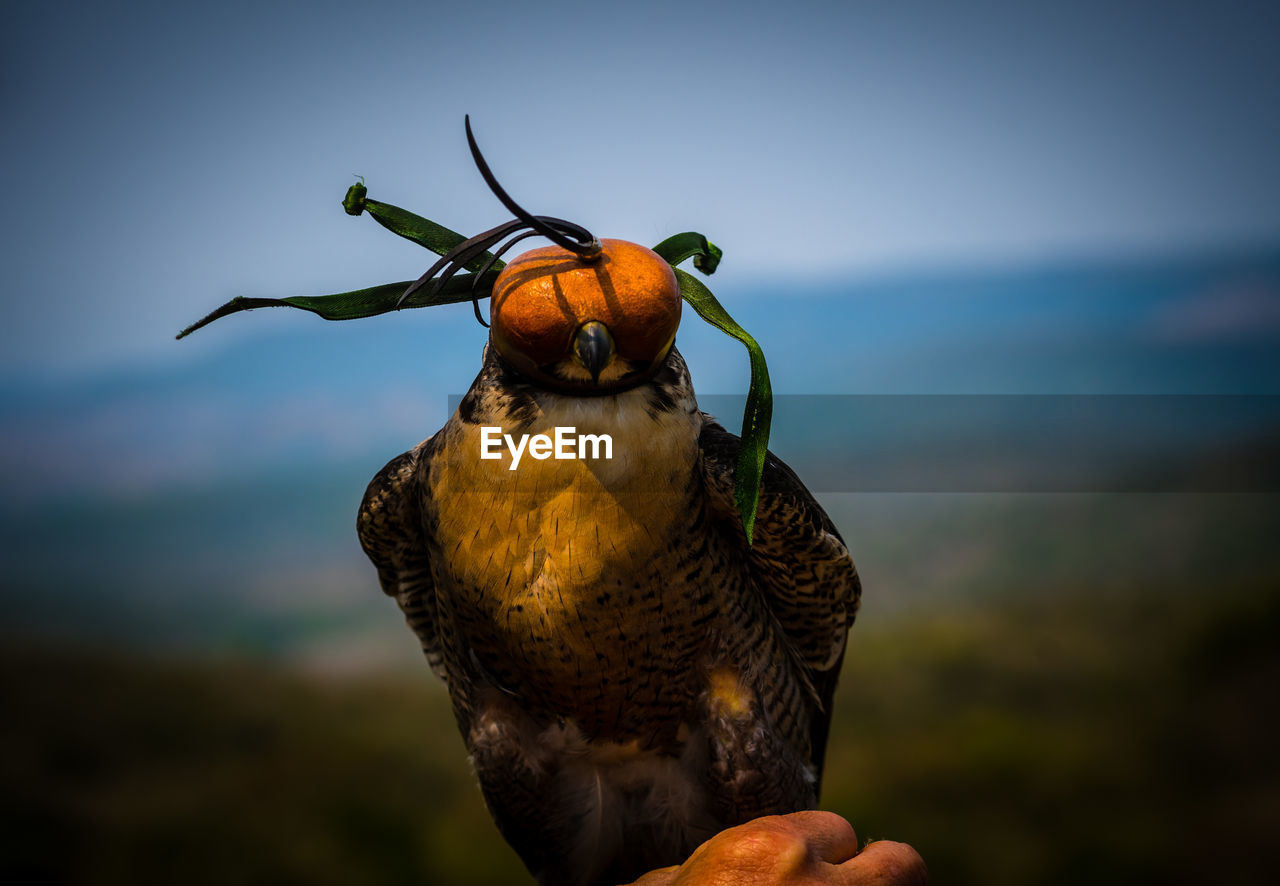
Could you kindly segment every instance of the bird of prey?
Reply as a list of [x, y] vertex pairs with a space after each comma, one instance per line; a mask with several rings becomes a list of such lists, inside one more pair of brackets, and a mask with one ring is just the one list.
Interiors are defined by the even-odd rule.
[[[845, 544], [828, 516], [788, 466], [767, 453], [753, 535], [749, 540], [735, 502], [735, 460], [741, 441], [698, 408], [688, 369], [674, 343], [681, 299], [671, 265], [642, 246], [594, 238], [578, 227], [550, 223], [559, 244], [525, 253], [504, 267], [492, 291], [489, 337], [478, 376], [442, 429], [383, 468], [368, 486], [358, 517], [359, 537], [385, 592], [396, 599], [436, 675], [443, 679], [488, 808], [500, 830], [541, 884], [623, 883], [655, 867], [678, 864], [715, 832], [760, 816], [816, 806], [836, 680], [859, 602], [860, 582]], [[534, 448], [541, 433], [558, 444], [557, 427], [598, 444], [607, 434], [613, 451], [549, 450]]]
[[[478, 149], [468, 119], [465, 127], [473, 158], [487, 185], [517, 218], [471, 238], [368, 196], [363, 182], [348, 189], [343, 207], [443, 256], [420, 280], [319, 297], [235, 298], [177, 334], [180, 339], [226, 315], [266, 306], [290, 306], [336, 321], [470, 299], [489, 334], [479, 374], [442, 430], [382, 468], [369, 485], [358, 515], [358, 534], [385, 591], [396, 599], [435, 673], [444, 680], [487, 805], [502, 833], [542, 884], [612, 884], [682, 861], [715, 832], [760, 816], [812, 808], [817, 802], [836, 682], [860, 598], [860, 583], [845, 544], [827, 515], [791, 470], [764, 447], [768, 436], [768, 375], [758, 346], [692, 276], [673, 267], [689, 257], [704, 274], [713, 271], [720, 251], [693, 231], [669, 238], [652, 250], [620, 240], [600, 240], [572, 221], [529, 214], [501, 188]], [[747, 344], [753, 370], [742, 441], [699, 410], [685, 362], [674, 345], [683, 298], [707, 321]], [[536, 234], [552, 241], [498, 269], [499, 258], [514, 244]], [[491, 295], [489, 323], [480, 313], [479, 297]]]

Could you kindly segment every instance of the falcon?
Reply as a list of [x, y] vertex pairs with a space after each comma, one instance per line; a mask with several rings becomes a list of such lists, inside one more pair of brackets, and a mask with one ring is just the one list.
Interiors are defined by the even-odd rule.
[[[764, 354], [700, 282], [675, 266], [689, 257], [704, 274], [714, 271], [721, 252], [695, 231], [670, 237], [651, 250], [622, 240], [599, 240], [576, 223], [526, 212], [501, 188], [481, 154], [465, 117], [470, 152], [491, 191], [517, 218], [470, 238], [367, 195], [363, 181], [349, 189], [342, 208], [352, 217], [368, 212], [381, 226], [443, 256], [418, 280], [317, 297], [236, 297], [178, 333], [180, 339], [220, 318], [259, 307], [289, 306], [332, 320], [358, 319], [396, 309], [470, 301], [489, 334], [479, 374], [443, 429], [385, 466], [369, 484], [358, 515], [358, 535], [385, 592], [396, 599], [435, 673], [444, 681], [486, 803], [499, 829], [541, 883], [571, 886], [617, 883], [681, 861], [716, 832], [755, 818], [813, 808], [817, 803], [837, 677], [861, 595], [858, 576], [838, 530], [794, 473], [767, 449], [770, 400]], [[699, 409], [685, 362], [674, 345], [683, 299], [704, 319], [747, 345], [753, 370], [741, 440]], [[536, 234], [553, 242], [500, 266], [499, 259], [514, 244]], [[478, 299], [491, 296], [487, 323]]]
[[[504, 837], [543, 884], [616, 884], [683, 859], [721, 829], [758, 817], [816, 807], [836, 681], [860, 597], [859, 579], [845, 544], [831, 520], [788, 466], [767, 452], [753, 531], [749, 538], [735, 498], [735, 465], [741, 440], [699, 409], [686, 363], [674, 344], [682, 302], [673, 270], [659, 255], [633, 243], [595, 239], [564, 224], [550, 226], [558, 244], [525, 253], [503, 268], [491, 292], [489, 336], [478, 375], [444, 427], [385, 466], [368, 486], [358, 516], [359, 537], [385, 592], [396, 599], [436, 675], [446, 683], [457, 722], [489, 810]], [[555, 458], [532, 444], [516, 465], [511, 447], [486, 447], [498, 430], [513, 441], [555, 437], [558, 428], [613, 441], [585, 457]]]

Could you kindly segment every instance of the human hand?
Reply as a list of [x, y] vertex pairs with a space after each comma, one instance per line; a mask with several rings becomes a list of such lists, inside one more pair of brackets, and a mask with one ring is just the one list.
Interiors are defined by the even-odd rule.
[[631, 886], [775, 886], [833, 884], [844, 886], [926, 886], [929, 877], [921, 856], [907, 844], [885, 841], [873, 842], [859, 853], [857, 836], [851, 825], [837, 814], [819, 811], [804, 811], [781, 816], [766, 816], [724, 831], [698, 847], [682, 865], [653, 871], [641, 877]]

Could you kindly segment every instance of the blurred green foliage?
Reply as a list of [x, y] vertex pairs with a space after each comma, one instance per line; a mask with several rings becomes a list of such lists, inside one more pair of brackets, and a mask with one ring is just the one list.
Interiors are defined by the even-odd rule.
[[940, 884], [1274, 883], [1267, 863], [1280, 821], [1280, 769], [1273, 751], [1280, 726], [1274, 687], [1280, 683], [1280, 576], [1255, 585], [1205, 587], [1183, 594], [1169, 588], [1057, 595], [968, 613], [954, 612], [876, 632], [851, 649], [834, 729], [839, 737], [822, 804], [849, 817], [863, 838], [897, 838], [917, 846]]
[[242, 662], [198, 663], [46, 650], [6, 651], [0, 673], [6, 724], [0, 728], [0, 779], [3, 783], [3, 871], [8, 882], [231, 884], [235, 883], [389, 884], [521, 882], [528, 875], [493, 829], [471, 777], [445, 694], [424, 670], [422, 679], [309, 677]]
[[[891, 837], [917, 846], [938, 884], [1270, 883], [1268, 861], [1280, 821], [1280, 772], [1274, 749], [1280, 725], [1274, 687], [1280, 684], [1280, 520], [1272, 496], [1166, 497], [1096, 505], [1056, 499], [1033, 507], [974, 507], [911, 518], [912, 531], [893, 536], [890, 508], [875, 500], [842, 516], [869, 589], [853, 635], [837, 701], [822, 805], [850, 818], [863, 840]], [[97, 884], [390, 884], [531, 882], [487, 818], [443, 689], [424, 666], [317, 673], [280, 659], [185, 658], [117, 646], [93, 651], [11, 635], [0, 646], [0, 872], [5, 882]]]
[[[972, 613], [946, 612], [866, 633], [851, 649], [837, 711], [823, 806], [850, 817], [864, 839], [895, 838], [918, 846], [939, 883], [1266, 882], [1261, 867], [1280, 821], [1280, 771], [1273, 759], [1278, 720], [1273, 691], [1280, 679], [1280, 592], [1269, 586], [1203, 589], [1212, 598], [1147, 592], [1040, 599]], [[443, 691], [428, 677], [320, 678], [237, 662], [195, 664], [117, 655], [10, 649], [2, 658], [3, 865], [14, 882], [122, 883], [500, 883], [528, 881], [517, 860], [490, 824], [470, 775]]]

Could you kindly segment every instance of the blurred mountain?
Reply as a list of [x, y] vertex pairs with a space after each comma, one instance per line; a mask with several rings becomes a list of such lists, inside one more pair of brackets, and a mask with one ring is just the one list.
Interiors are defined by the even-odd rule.
[[[963, 558], [983, 560], [1004, 549], [993, 541], [1021, 518], [978, 518], [994, 493], [1229, 492], [1276, 490], [1280, 321], [1280, 250], [1246, 254], [908, 275], [794, 287], [762, 281], [757, 290], [718, 295], [766, 349], [778, 399], [772, 445], [828, 503], [843, 527], [883, 539], [884, 546], [852, 545], [864, 569], [880, 560], [888, 584], [913, 585], [906, 598], [957, 592], [953, 575], [918, 576], [919, 549], [926, 563], [961, 556], [938, 527], [978, 520]], [[172, 361], [102, 371], [92, 376], [8, 378], [0, 387], [0, 566], [7, 577], [1, 601], [10, 626], [179, 648], [243, 649], [297, 656], [321, 648], [329, 661], [366, 656], [413, 657], [411, 642], [387, 648], [382, 632], [403, 631], [357, 547], [353, 518], [365, 485], [383, 463], [436, 430], [477, 369], [484, 336], [467, 305], [333, 324], [275, 309], [259, 333], [260, 312], [228, 318], [203, 331], [200, 349], [176, 341]], [[705, 406], [736, 431], [741, 400], [727, 394], [746, 388], [746, 359], [741, 347], [688, 314], [678, 338]], [[1196, 527], [1213, 508], [1173, 506]], [[1083, 543], [1107, 547], [1107, 538], [1093, 532]]]
[[[934, 394], [1276, 394], [1280, 376], [1280, 257], [1279, 251], [1258, 254], [1042, 269], [935, 274], [794, 287], [778, 284], [743, 293], [719, 293], [723, 301], [765, 347], [778, 395]], [[281, 326], [282, 309], [266, 309], [221, 320], [197, 336], [222, 337], [229, 344], [188, 359], [176, 341], [172, 361], [102, 371], [92, 376], [48, 377], [34, 372], [0, 382], [0, 479], [7, 503], [91, 495], [126, 496], [274, 472], [282, 466], [305, 467], [392, 454], [432, 432], [447, 416], [449, 395], [465, 392], [477, 368], [484, 335], [464, 305], [333, 324], [296, 312]], [[701, 395], [744, 391], [747, 367], [739, 346], [689, 315], [678, 338]], [[245, 332], [264, 312], [272, 315], [269, 335]], [[780, 422], [774, 437], [784, 449], [789, 426]]]

